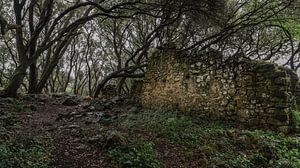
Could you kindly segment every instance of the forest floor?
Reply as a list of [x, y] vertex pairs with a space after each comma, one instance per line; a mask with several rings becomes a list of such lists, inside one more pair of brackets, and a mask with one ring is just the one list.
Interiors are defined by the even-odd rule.
[[238, 168], [259, 167], [300, 167], [300, 135], [286, 135], [269, 131], [238, 128], [232, 124], [184, 115], [176, 111], [161, 111], [146, 109], [142, 109], [134, 99], [116, 97], [109, 100], [101, 100], [83, 101], [78, 105], [70, 106], [62, 105], [61, 98], [51, 98], [41, 95], [30, 95], [18, 99], [0, 98], [0, 168], [15, 168], [19, 167], [30, 168], [45, 168], [49, 167], [66, 168], [83, 168], [136, 167], [145, 168], [168, 167], [172, 168], [209, 167], [234, 167]]

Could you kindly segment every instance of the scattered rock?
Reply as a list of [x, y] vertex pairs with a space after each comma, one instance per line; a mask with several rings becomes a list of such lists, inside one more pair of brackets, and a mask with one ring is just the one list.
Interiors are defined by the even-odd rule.
[[89, 146], [82, 144], [81, 144], [75, 148], [78, 150], [82, 150], [87, 148]]
[[105, 106], [103, 105], [103, 101], [102, 103], [99, 99], [95, 99], [91, 101], [90, 104], [85, 107], [87, 109], [93, 111], [97, 111], [95, 110], [100, 111], [101, 111], [105, 110]]
[[90, 110], [94, 110], [97, 109], [93, 106], [89, 106], [88, 109]]
[[130, 108], [128, 112], [131, 113], [138, 113], [139, 112], [139, 108], [135, 106], [134, 106]]
[[128, 142], [128, 138], [123, 134], [117, 131], [111, 130], [112, 131], [107, 131], [106, 133], [99, 135], [94, 136], [88, 139], [89, 144], [90, 143], [94, 143], [103, 147], [108, 148], [109, 148], [126, 144]]
[[73, 143], [77, 143], [81, 141], [80, 138], [76, 138], [71, 141]]
[[69, 114], [72, 115], [70, 116], [77, 115], [80, 113], [76, 111]]
[[104, 109], [112, 109], [112, 107], [113, 103], [110, 101], [106, 102], [103, 106], [104, 106]]
[[53, 126], [53, 123], [49, 122], [45, 122], [44, 125], [47, 126]]
[[18, 104], [19, 102], [19, 101], [13, 98], [1, 98], [0, 96], [0, 105], [14, 104]]
[[282, 127], [278, 127], [277, 130], [280, 132], [285, 133], [283, 134], [288, 134], [290, 132], [290, 128], [287, 126], [280, 126]]
[[70, 125], [68, 126], [67, 127], [67, 128], [72, 129], [80, 128], [80, 126], [78, 125]]
[[94, 113], [96, 117], [100, 118], [104, 116], [105, 113], [103, 112], [97, 112], [95, 113]]
[[84, 116], [81, 114], [77, 114], [79, 115], [74, 115], [75, 118], [80, 118]]
[[76, 97], [69, 97], [65, 99], [62, 103], [62, 105], [71, 106], [75, 106], [79, 104], [80, 103], [80, 99]]
[[90, 143], [94, 143], [100, 141], [103, 137], [101, 135], [98, 135], [88, 138], [88, 142]]
[[71, 129], [69, 133], [71, 134], [69, 135], [76, 137], [80, 137], [81, 133], [80, 135], [80, 130], [76, 129]]
[[91, 117], [87, 117], [86, 119], [85, 117], [84, 123], [87, 125], [95, 123], [97, 123], [101, 120], [99, 118]]
[[89, 101], [93, 100], [93, 98], [89, 96], [85, 96], [83, 99], [83, 101]]
[[93, 115], [93, 112], [87, 112], [87, 115]]
[[61, 98], [66, 94], [64, 93], [53, 93], [52, 92], [51, 97], [56, 98]]
[[111, 102], [115, 104], [122, 100], [120, 96], [116, 96], [112, 98], [111, 101]]
[[31, 104], [28, 106], [31, 111], [37, 111], [37, 107], [35, 105]]
[[87, 125], [94, 123], [93, 122], [93, 120], [89, 119], [87, 121], [86, 119], [84, 123]]
[[64, 154], [65, 156], [69, 156], [71, 154], [69, 152], [65, 151]]
[[52, 131], [56, 130], [56, 127], [49, 127], [44, 130], [46, 131]]
[[109, 148], [112, 147], [123, 145], [127, 143], [128, 142], [128, 138], [123, 134], [117, 131], [108, 131], [106, 134], [106, 142], [105, 147]]
[[59, 115], [58, 113], [57, 119], [56, 117], [55, 121], [58, 121], [64, 118], [70, 118], [70, 113], [65, 113], [67, 114], [60, 113]]
[[116, 118], [117, 120], [117, 116], [114, 116], [110, 114], [106, 113], [105, 113], [101, 116], [100, 121], [102, 124], [108, 124], [112, 123]]
[[236, 135], [236, 133], [234, 129], [230, 129], [226, 132], [227, 136], [228, 136], [232, 138], [234, 138]]
[[120, 118], [124, 118], [128, 116], [128, 114], [122, 114], [121, 113]]
[[29, 94], [25, 95], [21, 98], [24, 100], [30, 101], [33, 102], [33, 101], [38, 102], [42, 102], [44, 103], [49, 102], [49, 97], [47, 95], [43, 94]]

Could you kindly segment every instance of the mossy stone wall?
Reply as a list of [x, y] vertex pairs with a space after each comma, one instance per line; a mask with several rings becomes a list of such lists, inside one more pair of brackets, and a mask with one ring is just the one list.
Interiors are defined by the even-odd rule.
[[291, 126], [291, 111], [295, 109], [296, 105], [296, 100], [294, 92], [298, 86], [298, 77], [292, 70], [270, 63], [241, 59], [224, 59], [221, 54], [215, 51], [207, 52], [206, 54], [193, 57], [181, 54], [178, 54], [176, 50], [166, 50], [157, 52], [151, 57], [147, 73], [144, 82], [141, 97], [141, 101], [144, 107], [157, 108], [177, 108], [183, 111], [188, 111], [200, 115], [209, 116], [216, 119], [232, 120], [245, 125], [267, 128], [283, 131], [289, 130]]

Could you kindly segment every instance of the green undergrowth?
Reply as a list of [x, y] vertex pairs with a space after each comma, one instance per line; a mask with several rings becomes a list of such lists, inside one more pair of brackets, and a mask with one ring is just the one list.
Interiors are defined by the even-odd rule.
[[118, 130], [115, 128], [111, 128], [103, 126], [100, 126], [98, 132], [97, 136], [95, 136], [93, 141], [84, 138], [83, 142], [91, 144], [94, 144], [96, 148], [101, 148], [108, 152], [107, 153], [111, 160], [113, 165], [117, 167], [124, 168], [157, 168], [161, 167], [161, 163], [157, 159], [154, 148], [154, 143], [150, 141], [145, 141], [129, 134], [126, 132]]
[[[270, 131], [239, 129], [235, 128], [225, 123], [196, 118], [192, 116], [185, 116], [173, 111], [161, 111], [145, 110], [144, 112], [133, 114], [129, 114], [127, 118], [121, 122], [122, 127], [127, 129], [132, 134], [139, 132], [143, 132], [150, 135], [148, 141], [155, 143], [162, 139], [166, 140], [171, 144], [175, 144], [184, 147], [185, 158], [185, 162], [196, 162], [199, 167], [252, 168], [261, 167], [296, 168], [300, 167], [300, 136], [288, 136]], [[126, 164], [126, 160], [135, 160], [130, 157], [133, 155], [127, 147], [125, 147], [126, 151], [122, 148], [115, 150], [111, 153], [119, 161]], [[150, 150], [149, 145], [146, 151]], [[152, 162], [149, 159], [147, 163]], [[132, 148], [131, 144], [128, 148]], [[154, 156], [152, 151], [152, 156]]]
[[132, 141], [128, 143], [128, 144], [113, 148], [109, 150], [109, 154], [112, 159], [114, 164], [119, 166], [120, 167], [145, 168], [157, 168], [161, 167], [161, 163], [157, 160], [156, 155], [155, 157], [154, 145], [152, 142]]
[[21, 123], [17, 117], [17, 113], [22, 111], [26, 111], [29, 109], [24, 108], [25, 106], [23, 103], [15, 99], [5, 99], [0, 107], [0, 167], [3, 168], [50, 168], [51, 158], [51, 145], [53, 144], [50, 135], [45, 133], [37, 137], [31, 138], [24, 135], [17, 135], [17, 130], [21, 127]]
[[297, 131], [299, 131], [300, 129], [300, 111], [298, 110], [293, 110], [291, 114], [291, 117], [294, 129]]
[[49, 135], [46, 134], [39, 137], [33, 138], [10, 138], [4, 141], [0, 141], [0, 167], [7, 168], [21, 167], [24, 168], [47, 168], [52, 166], [50, 166], [51, 160], [51, 149], [52, 141]]

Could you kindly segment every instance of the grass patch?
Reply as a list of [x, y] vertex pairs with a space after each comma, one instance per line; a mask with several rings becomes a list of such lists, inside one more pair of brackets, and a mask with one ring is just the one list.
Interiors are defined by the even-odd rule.
[[137, 114], [130, 114], [125, 120], [121, 122], [122, 127], [128, 129], [131, 133], [138, 132], [145, 132], [151, 135], [149, 140], [153, 141], [154, 143], [159, 139], [165, 139], [171, 143], [181, 145], [188, 149], [186, 157], [186, 161], [199, 162], [199, 166], [210, 167], [246, 168], [263, 167], [287, 167], [296, 168], [300, 167], [300, 137], [290, 137], [270, 131], [254, 130], [242, 130], [234, 128], [221, 122], [212, 121], [203, 119], [198, 119], [194, 117], [181, 115], [179, 113], [171, 111], [155, 111], [147, 110]]

